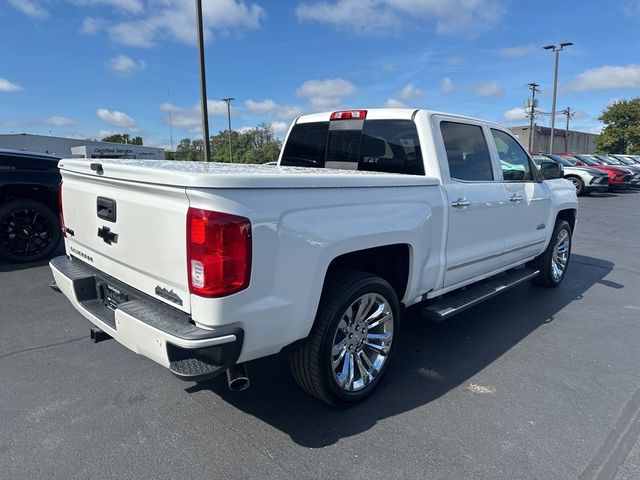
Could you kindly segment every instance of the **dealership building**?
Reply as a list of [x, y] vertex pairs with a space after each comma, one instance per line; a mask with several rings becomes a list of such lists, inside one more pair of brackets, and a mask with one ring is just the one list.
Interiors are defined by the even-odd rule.
[[0, 134], [0, 148], [45, 153], [66, 158], [130, 158], [164, 160], [164, 150], [160, 148], [136, 145], [103, 142], [92, 140], [75, 139], [40, 135], [24, 134]]
[[[555, 129], [554, 134], [554, 153], [565, 153], [588, 154], [595, 153], [596, 146], [595, 142], [598, 135], [590, 133], [574, 131], [562, 129]], [[549, 152], [549, 147], [551, 135], [551, 129], [547, 127], [543, 127], [535, 125], [534, 128], [533, 145], [531, 149], [532, 153], [543, 152]], [[509, 128], [524, 146], [528, 148], [529, 142], [530, 130], [529, 126]]]

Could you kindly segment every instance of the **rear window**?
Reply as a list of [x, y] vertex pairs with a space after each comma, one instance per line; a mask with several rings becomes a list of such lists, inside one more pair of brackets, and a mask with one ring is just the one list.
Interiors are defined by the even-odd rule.
[[415, 122], [408, 120], [343, 120], [332, 123], [322, 122], [299, 124], [293, 127], [286, 144], [281, 162], [285, 166], [293, 166], [344, 169], [418, 175], [424, 175], [424, 168]]

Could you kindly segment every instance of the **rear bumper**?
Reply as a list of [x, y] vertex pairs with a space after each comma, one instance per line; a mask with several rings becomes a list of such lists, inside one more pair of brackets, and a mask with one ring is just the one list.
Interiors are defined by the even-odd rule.
[[[181, 379], [194, 381], [212, 378], [236, 363], [242, 348], [244, 333], [241, 328], [230, 326], [208, 329], [197, 327], [186, 313], [176, 310], [113, 278], [75, 258], [63, 256], [52, 259], [50, 266], [57, 286], [79, 312], [92, 323], [130, 350], [145, 356], [169, 369]], [[126, 295], [126, 301], [108, 307], [103, 287], [107, 283]]]

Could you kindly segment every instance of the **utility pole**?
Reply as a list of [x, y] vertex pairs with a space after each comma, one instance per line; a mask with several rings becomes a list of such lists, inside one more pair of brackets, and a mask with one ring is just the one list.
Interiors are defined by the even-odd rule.
[[204, 145], [204, 158], [205, 162], [210, 162], [210, 141], [209, 134], [208, 111], [206, 87], [206, 77], [205, 66], [204, 45], [202, 11], [202, 4], [201, 0], [196, 0], [196, 18], [198, 42], [200, 73], [201, 96], [202, 125]]
[[534, 122], [536, 114], [537, 108], [537, 101], [535, 97], [536, 93], [540, 93], [539, 85], [533, 82], [528, 84], [531, 91], [531, 97], [529, 100], [529, 109], [526, 115], [530, 118], [529, 135], [529, 152], [533, 151], [534, 139]]
[[231, 97], [227, 97], [229, 98], [224, 98], [220, 100], [227, 102], [228, 120], [228, 131], [229, 153], [229, 160], [231, 163], [233, 162], [232, 157], [232, 143], [231, 124], [230, 107], [231, 101], [235, 100], [235, 98]]
[[566, 109], [561, 112], [561, 114], [566, 115], [566, 119], [565, 140], [565, 152], [569, 154], [568, 144], [569, 146], [569, 123], [571, 118], [575, 115], [575, 111], [571, 111], [571, 107], [567, 107]]

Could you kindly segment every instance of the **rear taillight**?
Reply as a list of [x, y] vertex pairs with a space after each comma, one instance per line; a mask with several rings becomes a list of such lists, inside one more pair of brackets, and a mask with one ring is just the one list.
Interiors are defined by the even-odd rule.
[[63, 208], [63, 203], [62, 192], [63, 182], [62, 180], [59, 184], [58, 189], [58, 206], [60, 225], [61, 231], [63, 236], [66, 237], [66, 229], [64, 221]]
[[366, 119], [367, 114], [367, 110], [351, 110], [347, 111], [341, 111], [333, 112], [330, 117], [330, 120], [339, 120], [358, 119], [362, 119], [362, 120]]
[[190, 291], [193, 294], [204, 297], [221, 297], [235, 293], [248, 287], [251, 273], [252, 242], [251, 237], [251, 224], [249, 219], [239, 216], [193, 208], [189, 208], [187, 216], [187, 256]]

